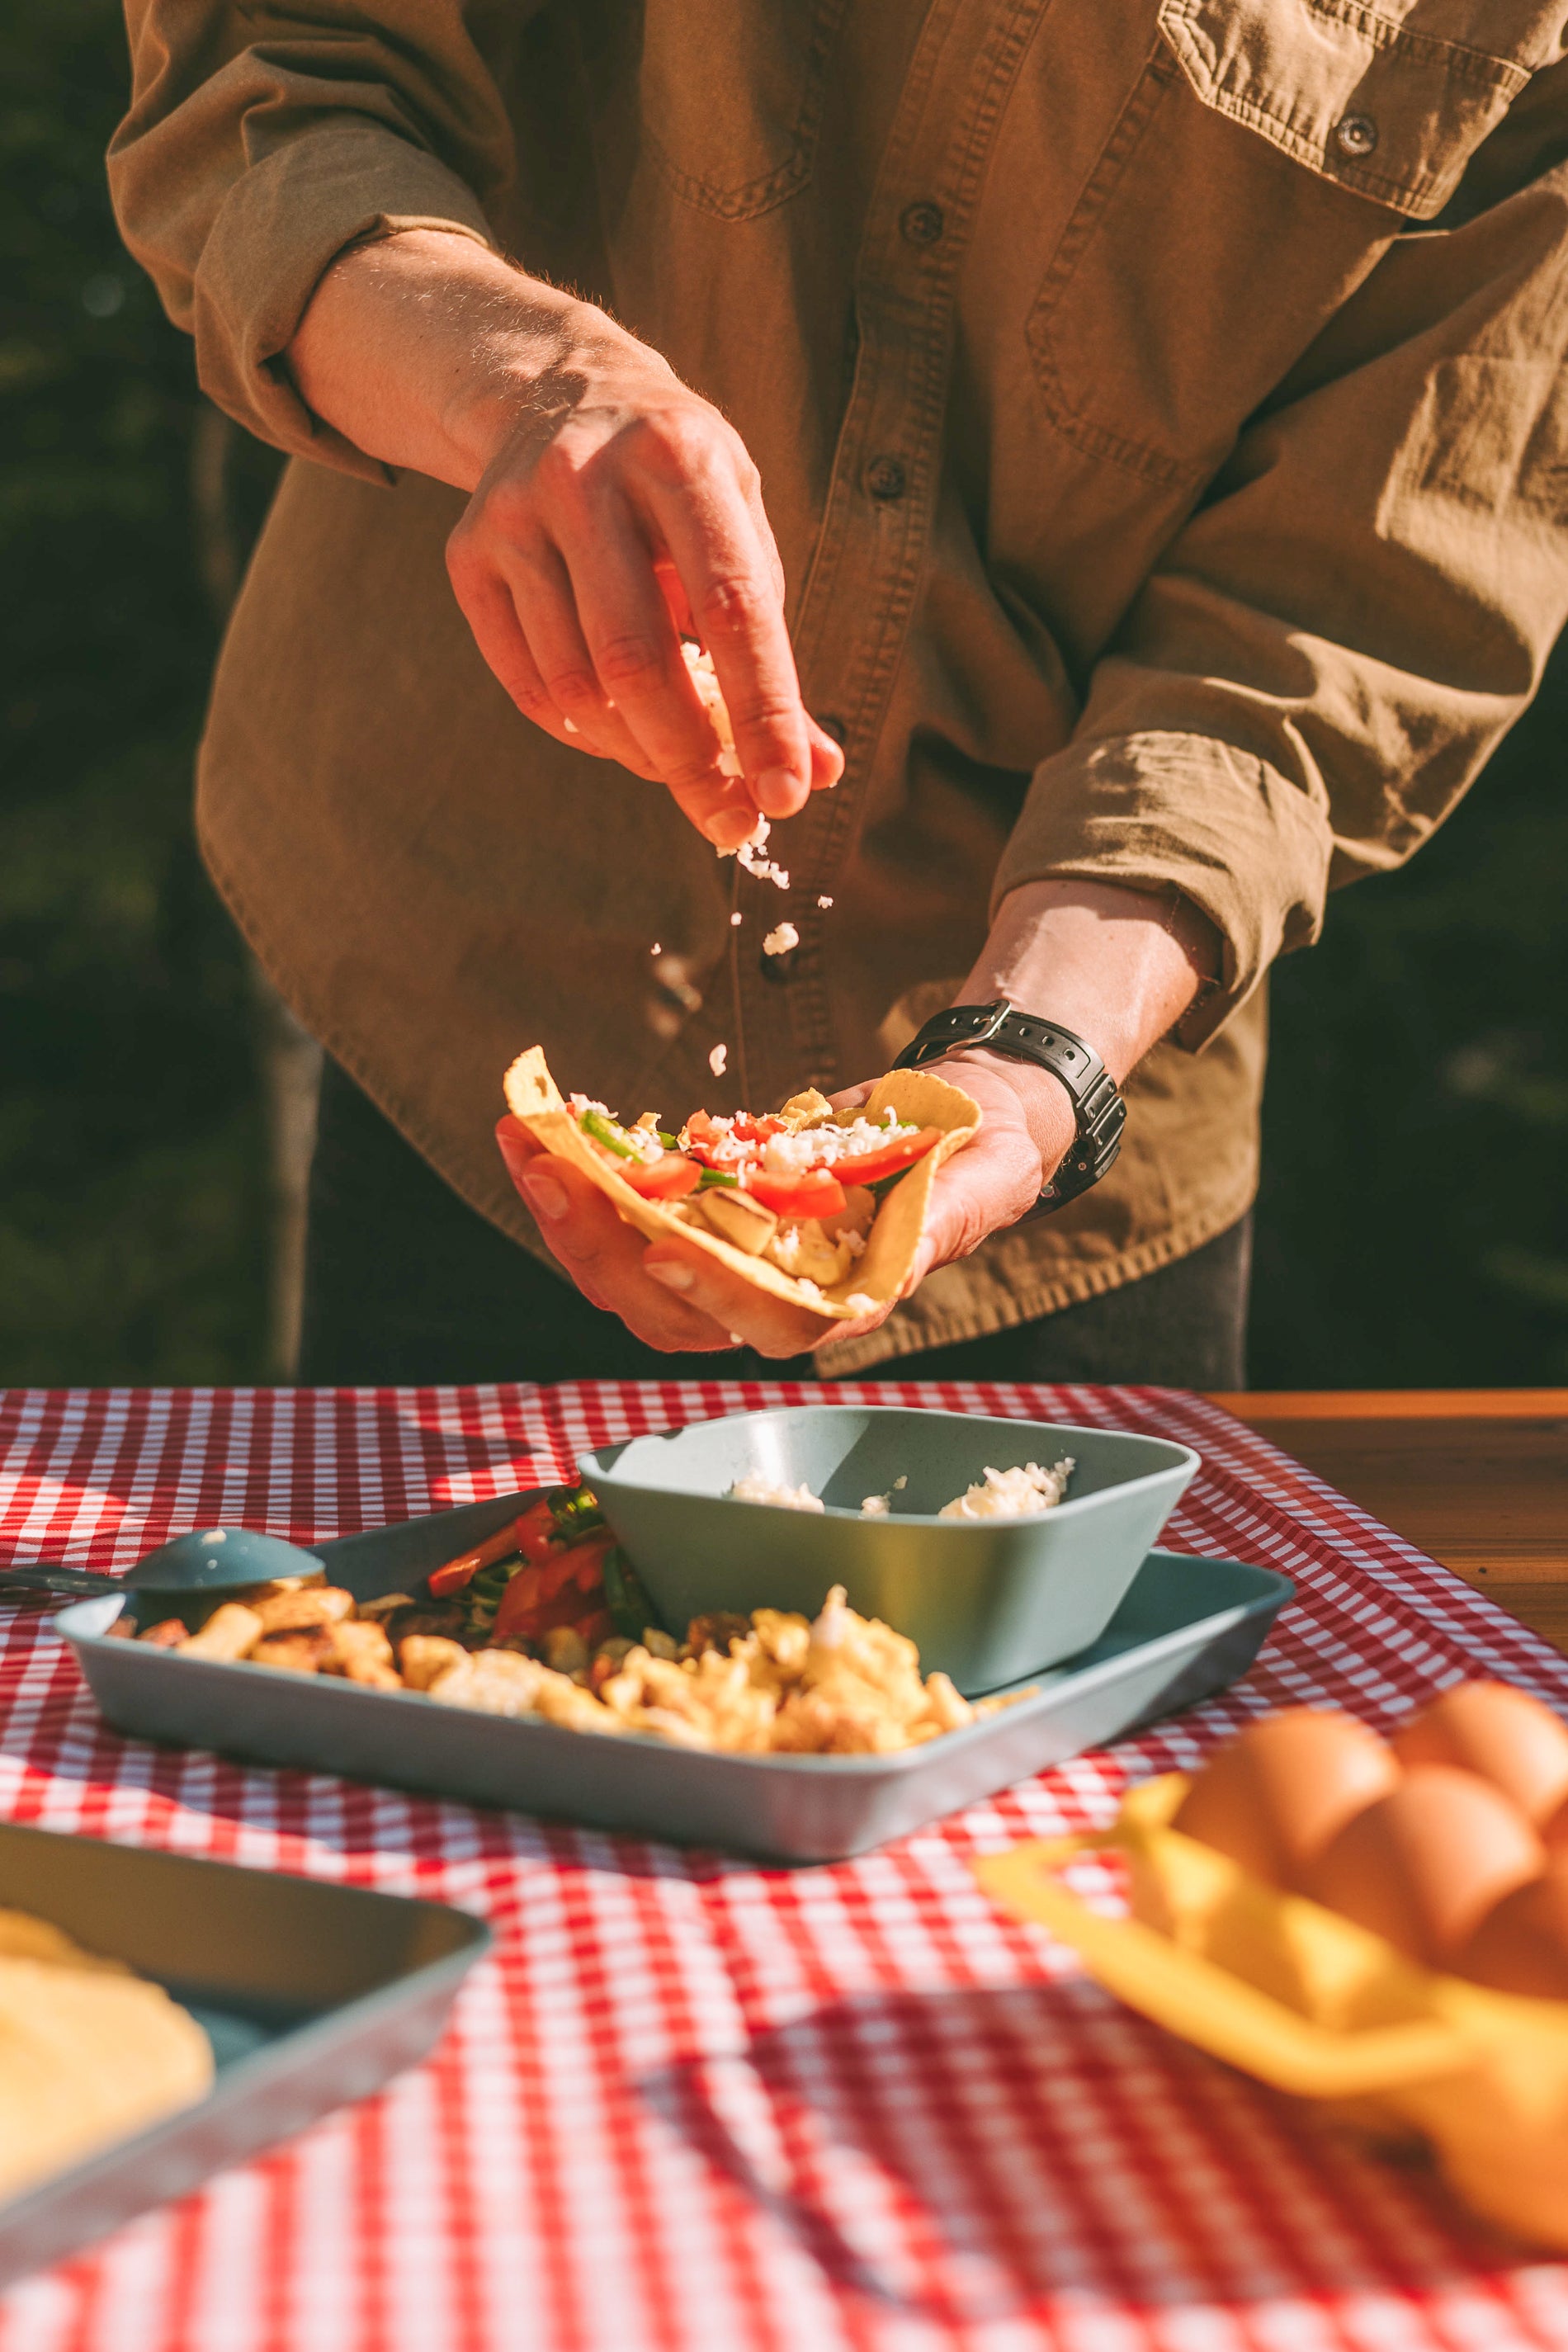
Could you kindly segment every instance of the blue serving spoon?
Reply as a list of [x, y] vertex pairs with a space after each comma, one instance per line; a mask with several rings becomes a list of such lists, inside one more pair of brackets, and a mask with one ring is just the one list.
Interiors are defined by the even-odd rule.
[[178, 1536], [140, 1559], [121, 1577], [44, 1562], [0, 1570], [0, 1600], [30, 1592], [77, 1598], [121, 1595], [130, 1591], [166, 1594], [216, 1593], [277, 1580], [320, 1575], [322, 1564], [316, 1556], [285, 1541], [247, 1528], [220, 1527]]

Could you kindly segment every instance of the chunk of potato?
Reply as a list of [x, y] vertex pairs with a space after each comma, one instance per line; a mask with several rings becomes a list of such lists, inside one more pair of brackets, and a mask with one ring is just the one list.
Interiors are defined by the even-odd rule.
[[324, 1585], [287, 1590], [252, 1604], [266, 1633], [333, 1624], [352, 1619], [356, 1612], [353, 1595], [342, 1589]]
[[200, 1629], [179, 1645], [179, 1654], [230, 1662], [246, 1657], [264, 1630], [258, 1612], [239, 1602], [222, 1603]]

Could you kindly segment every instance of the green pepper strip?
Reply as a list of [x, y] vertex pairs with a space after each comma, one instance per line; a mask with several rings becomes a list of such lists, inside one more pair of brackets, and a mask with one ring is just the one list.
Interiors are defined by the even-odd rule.
[[605, 1606], [619, 1635], [640, 1643], [648, 1628], [658, 1628], [659, 1622], [645, 1586], [622, 1549], [614, 1546], [605, 1556], [603, 1570]]
[[739, 1180], [736, 1176], [714, 1169], [704, 1167], [699, 1180], [698, 1190], [720, 1187], [739, 1188]]
[[583, 1131], [605, 1147], [622, 1158], [637, 1159], [643, 1156], [614, 1122], [596, 1111], [587, 1110], [580, 1116], [579, 1124]]
[[551, 1492], [548, 1498], [553, 1523], [560, 1540], [566, 1545], [574, 1545], [604, 1526], [604, 1518], [595, 1497], [586, 1487], [558, 1488]]

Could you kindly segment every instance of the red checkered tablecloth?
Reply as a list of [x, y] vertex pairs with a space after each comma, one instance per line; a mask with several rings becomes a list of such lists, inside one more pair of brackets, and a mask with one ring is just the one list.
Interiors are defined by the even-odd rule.
[[[1172, 2041], [1101, 1994], [1045, 1935], [998, 1916], [970, 1877], [973, 1854], [1110, 1816], [1127, 1779], [1192, 1762], [1249, 1717], [1282, 1700], [1339, 1703], [1384, 1730], [1416, 1699], [1460, 1675], [1492, 1672], [1568, 1706], [1568, 1661], [1215, 1408], [1177, 1392], [879, 1382], [831, 1394], [1147, 1430], [1194, 1444], [1205, 1460], [1166, 1541], [1284, 1570], [1299, 1591], [1248, 1680], [1218, 1700], [1109, 1752], [1081, 1759], [856, 1863], [795, 1873], [122, 1740], [108, 1732], [40, 1616], [0, 1617], [0, 1805], [9, 1819], [451, 1901], [486, 1915], [499, 1937], [434, 2062], [291, 2144], [0, 2298], [0, 2352], [1420, 2352], [1568, 2347], [1568, 2268], [1494, 2241], [1458, 2211], [1430, 2173], [1374, 2163], [1322, 2132], [1305, 2112]], [[587, 1448], [634, 1433], [817, 1391], [720, 1382], [356, 1392], [14, 1393], [0, 1399], [0, 1557], [122, 1567], [171, 1531], [226, 1518], [307, 1540], [556, 1478]]]

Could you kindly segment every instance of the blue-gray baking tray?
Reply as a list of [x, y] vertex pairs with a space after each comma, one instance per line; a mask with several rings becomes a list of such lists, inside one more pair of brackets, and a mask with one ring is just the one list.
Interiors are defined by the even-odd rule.
[[439, 2036], [461, 1980], [491, 1941], [484, 1923], [447, 1906], [22, 1827], [0, 1824], [0, 1904], [49, 1920], [93, 1953], [117, 1958], [163, 1987], [193, 2013], [213, 2043], [216, 2078], [204, 2099], [0, 2204], [0, 2285], [67, 2255], [153, 2206], [188, 2192], [210, 2175], [305, 2128], [336, 2106], [368, 2095], [426, 2054]]
[[[1215, 1693], [1248, 1670], [1292, 1584], [1277, 1573], [1231, 1561], [1151, 1551], [1104, 1633], [1077, 1657], [1029, 1678], [1035, 1695], [971, 1727], [892, 1756], [727, 1755], [687, 1749], [649, 1738], [593, 1736], [539, 1720], [473, 1713], [410, 1693], [382, 1693], [339, 1679], [200, 1660], [109, 1635], [122, 1603], [111, 1597], [77, 1602], [56, 1619], [108, 1721], [126, 1734], [733, 1853], [784, 1863], [828, 1862], [858, 1853]], [[365, 1601], [404, 1588], [515, 1516], [533, 1496], [517, 1494], [316, 1547], [331, 1578]]]

